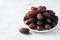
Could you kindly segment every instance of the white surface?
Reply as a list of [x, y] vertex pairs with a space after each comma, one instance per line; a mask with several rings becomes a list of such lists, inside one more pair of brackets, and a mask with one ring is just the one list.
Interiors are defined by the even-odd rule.
[[[59, 4], [60, 4], [60, 0], [35, 0], [35, 2], [34, 3], [31, 0], [26, 0], [25, 2], [24, 0], [0, 0], [0, 40], [60, 40], [60, 19], [59, 19], [59, 22], [56, 29], [50, 32], [47, 32], [47, 33], [34, 33], [33, 31], [31, 35], [25, 35], [20, 33], [19, 30], [18, 30], [20, 27], [26, 27], [26, 25], [23, 23], [23, 17], [26, 13], [29, 10], [26, 10], [26, 9], [29, 9], [31, 6], [39, 6], [39, 5], [46, 6], [47, 7], [47, 9], [51, 9], [51, 10], [54, 10], [56, 12], [56, 15], [58, 15], [59, 18], [60, 18], [60, 5]], [[28, 2], [27, 2], [28, 1]]]

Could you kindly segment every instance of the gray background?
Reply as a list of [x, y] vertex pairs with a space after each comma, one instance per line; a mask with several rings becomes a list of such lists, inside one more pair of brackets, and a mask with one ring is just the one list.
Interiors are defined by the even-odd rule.
[[60, 0], [33, 0], [35, 1], [31, 0], [0, 0], [0, 40], [60, 40], [60, 19], [59, 20], [58, 24], [56, 29], [50, 32], [44, 33], [38, 33], [30, 32], [33, 34], [29, 35], [26, 35], [22, 34], [19, 32], [19, 28], [24, 27], [29, 27], [27, 26], [23, 23], [23, 18], [24, 16], [30, 8], [31, 6], [35, 6], [38, 7], [39, 5], [46, 6], [48, 10], [49, 9], [54, 10], [54, 11], [56, 14], [57, 16], [58, 14], [59, 19], [60, 17]]

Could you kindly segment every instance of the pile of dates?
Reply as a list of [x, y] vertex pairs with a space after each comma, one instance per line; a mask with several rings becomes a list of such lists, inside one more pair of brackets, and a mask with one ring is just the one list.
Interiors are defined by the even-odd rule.
[[45, 6], [40, 6], [38, 7], [31, 7], [31, 10], [27, 12], [28, 13], [24, 16], [24, 20], [23, 18], [25, 24], [28, 25], [29, 28], [40, 31], [43, 30], [49, 30], [53, 28], [57, 25], [58, 21], [58, 16], [56, 16], [54, 11], [50, 10], [47, 10]]

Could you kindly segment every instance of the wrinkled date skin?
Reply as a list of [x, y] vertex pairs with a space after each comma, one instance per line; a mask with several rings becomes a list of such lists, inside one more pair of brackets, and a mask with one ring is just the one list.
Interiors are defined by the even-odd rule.
[[19, 31], [20, 32], [24, 34], [29, 34], [29, 29], [27, 28], [20, 28]]

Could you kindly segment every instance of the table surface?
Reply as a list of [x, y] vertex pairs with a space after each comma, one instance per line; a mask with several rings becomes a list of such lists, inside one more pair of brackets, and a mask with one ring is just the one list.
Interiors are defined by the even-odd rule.
[[22, 34], [19, 32], [19, 28], [24, 27], [29, 27], [27, 26], [23, 23], [23, 19], [24, 15], [28, 12], [31, 7], [32, 6], [36, 6], [37, 7], [41, 5], [44, 6], [48, 7], [46, 8], [49, 9], [53, 10], [56, 14], [57, 16], [58, 14], [59, 19], [60, 17], [60, 7], [59, 3], [60, 5], [60, 0], [0, 0], [0, 40], [60, 40], [60, 19], [58, 21], [58, 24], [56, 29], [49, 32], [41, 33], [36, 33], [31, 31], [31, 34], [27, 35]]

